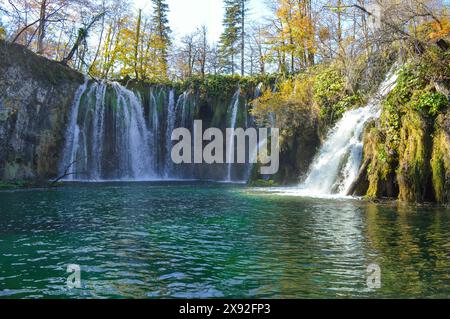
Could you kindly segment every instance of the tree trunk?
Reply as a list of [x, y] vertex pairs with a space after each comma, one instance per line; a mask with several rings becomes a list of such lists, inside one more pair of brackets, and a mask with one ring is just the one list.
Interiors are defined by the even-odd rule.
[[241, 13], [242, 17], [242, 21], [241, 40], [241, 76], [244, 76], [245, 74], [245, 9], [245, 1], [247, 0], [241, 0], [241, 6], [242, 11]]
[[38, 35], [37, 48], [37, 52], [38, 54], [42, 54], [44, 49], [43, 47], [43, 43], [45, 36], [45, 29], [47, 0], [42, 0], [40, 8], [40, 15], [39, 22]]
[[140, 37], [141, 25], [142, 9], [139, 9], [137, 24], [136, 33], [135, 44], [134, 51], [135, 49], [134, 56], [134, 62], [135, 76], [136, 80], [139, 80], [138, 61], [138, 53]]
[[60, 62], [65, 65], [73, 58], [79, 47], [87, 37], [90, 29], [98, 20], [104, 16], [106, 12], [101, 13], [95, 17], [93, 19], [89, 25], [85, 28], [80, 28], [78, 34], [78, 36], [74, 45], [68, 55]]
[[342, 8], [342, 0], [338, 0], [337, 4], [337, 8], [338, 12], [337, 11], [338, 17], [338, 28], [337, 32], [338, 40], [338, 45], [339, 49], [338, 51], [341, 56], [342, 52], [342, 48], [343, 50], [342, 41], [342, 16], [341, 12]]

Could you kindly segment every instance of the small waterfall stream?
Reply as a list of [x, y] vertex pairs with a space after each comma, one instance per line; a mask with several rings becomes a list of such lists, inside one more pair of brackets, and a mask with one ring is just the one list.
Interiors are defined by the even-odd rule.
[[169, 178], [173, 170], [173, 163], [171, 159], [171, 155], [172, 143], [171, 137], [172, 133], [175, 128], [176, 115], [175, 102], [175, 92], [172, 88], [169, 93], [169, 100], [168, 107], [167, 122], [166, 139], [166, 143], [165, 176], [166, 179]]
[[75, 97], [72, 106], [69, 125], [65, 138], [66, 142], [63, 153], [62, 161], [59, 168], [60, 174], [61, 176], [65, 176], [66, 180], [73, 180], [76, 178], [74, 165], [75, 165], [77, 161], [76, 146], [78, 145], [80, 130], [77, 120], [78, 118], [80, 101], [87, 88], [88, 84], [88, 77], [86, 77], [84, 82], [79, 88], [75, 94]]
[[397, 78], [397, 74], [391, 70], [379, 88], [376, 94], [365, 107], [350, 110], [345, 113], [342, 118], [335, 126], [322, 146], [311, 167], [308, 175], [304, 183], [299, 186], [299, 195], [310, 196], [327, 196], [334, 195], [345, 196], [348, 190], [355, 179], [359, 171], [362, 159], [363, 144], [362, 139], [365, 126], [371, 119], [379, 118], [381, 114], [381, 103], [383, 98], [387, 96], [395, 86]]
[[[230, 106], [231, 112], [230, 126], [228, 127], [234, 130], [236, 128], [237, 116], [238, 109], [239, 105], [239, 100], [241, 91], [239, 87], [238, 89], [234, 95]], [[235, 142], [234, 138], [228, 138], [227, 155], [228, 168], [227, 173], [227, 177], [226, 181], [231, 182], [232, 180], [232, 172], [233, 164], [230, 163], [233, 161], [232, 156], [234, 153]]]

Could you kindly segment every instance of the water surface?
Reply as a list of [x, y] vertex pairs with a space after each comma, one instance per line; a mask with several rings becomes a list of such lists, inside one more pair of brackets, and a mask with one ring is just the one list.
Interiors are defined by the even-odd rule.
[[[446, 208], [430, 206], [418, 207], [393, 204], [374, 204], [356, 200], [314, 199], [274, 194], [238, 185], [185, 182], [187, 183], [123, 183], [75, 184], [59, 189], [0, 192], [0, 298], [193, 298], [208, 297], [281, 298], [396, 298], [403, 297], [450, 298], [450, 211]], [[77, 264], [81, 266], [82, 289], [68, 289], [66, 284], [68, 264]], [[376, 263], [382, 270], [381, 289], [367, 288], [367, 266]]]

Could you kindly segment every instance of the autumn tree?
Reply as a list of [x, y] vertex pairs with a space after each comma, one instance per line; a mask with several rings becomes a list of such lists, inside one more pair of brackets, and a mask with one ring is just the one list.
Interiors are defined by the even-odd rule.
[[316, 42], [315, 36], [316, 34], [312, 13], [312, 4], [310, 0], [276, 0], [275, 7], [275, 15], [276, 19], [273, 24], [275, 31], [272, 40], [272, 44], [277, 51], [280, 57], [280, 71], [285, 72], [288, 70], [292, 73], [312, 65], [315, 63]]

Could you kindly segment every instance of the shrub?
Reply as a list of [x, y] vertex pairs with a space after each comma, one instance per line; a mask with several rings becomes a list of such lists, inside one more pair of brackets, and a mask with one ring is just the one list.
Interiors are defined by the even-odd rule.
[[436, 92], [417, 92], [419, 93], [414, 95], [411, 103], [413, 108], [421, 112], [430, 116], [434, 117], [441, 113], [447, 109], [449, 105], [449, 100], [444, 94]]

